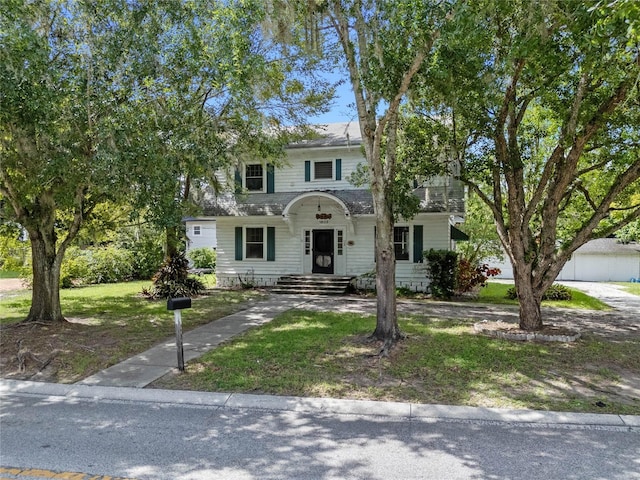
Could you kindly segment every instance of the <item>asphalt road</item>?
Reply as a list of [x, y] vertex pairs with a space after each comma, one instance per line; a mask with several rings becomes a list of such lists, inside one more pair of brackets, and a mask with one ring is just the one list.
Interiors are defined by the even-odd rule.
[[31, 478], [24, 474], [8, 475], [9, 467], [46, 469], [52, 478], [88, 478], [101, 475], [142, 479], [431, 479], [640, 479], [640, 428], [632, 426], [557, 424], [430, 418], [283, 410], [171, 403], [170, 393], [156, 401], [109, 398], [90, 399], [68, 395], [42, 395], [5, 391], [2, 400], [0, 438], [0, 478]]

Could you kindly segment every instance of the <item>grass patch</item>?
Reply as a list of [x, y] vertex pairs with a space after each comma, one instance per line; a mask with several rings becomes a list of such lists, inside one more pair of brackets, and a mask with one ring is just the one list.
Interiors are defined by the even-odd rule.
[[4, 270], [0, 270], [0, 279], [9, 279], [20, 278], [20, 274], [17, 272]]
[[640, 283], [624, 282], [616, 282], [615, 284], [620, 286], [627, 292], [635, 295], [640, 296]]
[[[542, 302], [542, 306], [569, 308], [573, 309], [596, 310], [607, 310], [611, 308], [604, 303], [576, 289], [569, 288], [572, 295], [572, 300], [564, 301], [556, 301], [546, 300]], [[507, 305], [518, 305], [517, 300], [513, 300], [506, 298], [507, 290], [514, 285], [511, 284], [488, 282], [486, 286], [480, 289], [479, 295], [475, 301], [483, 303], [487, 303]]]
[[[47, 380], [65, 383], [76, 381], [149, 348], [174, 334], [174, 316], [167, 310], [165, 301], [150, 301], [140, 295], [142, 288], [150, 286], [148, 281], [97, 285], [61, 290], [62, 311], [69, 322], [52, 325], [16, 325], [28, 315], [31, 302], [31, 293], [27, 291], [0, 300], [0, 316], [2, 327], [0, 339], [0, 375], [16, 378], [27, 378], [37, 372], [38, 364], [32, 364], [21, 376], [14, 359], [19, 348], [26, 349], [42, 361], [52, 358], [50, 371], [45, 374]], [[238, 311], [248, 302], [261, 298], [262, 294], [256, 291], [235, 291], [215, 290], [206, 295], [192, 300], [192, 308], [184, 312], [182, 317], [184, 332], [188, 330]]]
[[274, 319], [270, 324], [250, 331], [188, 364], [186, 374], [168, 376], [155, 383], [155, 387], [211, 391], [384, 400], [389, 401], [591, 412], [640, 413], [640, 399], [618, 395], [617, 382], [628, 372], [639, 375], [640, 342], [634, 341], [611, 343], [598, 337], [588, 335], [576, 344], [512, 342], [472, 334], [472, 321], [407, 316], [401, 318], [401, 328], [409, 337], [394, 348], [390, 357], [381, 359], [376, 355], [379, 345], [366, 341], [376, 321], [372, 317], [324, 312], [289, 311]]

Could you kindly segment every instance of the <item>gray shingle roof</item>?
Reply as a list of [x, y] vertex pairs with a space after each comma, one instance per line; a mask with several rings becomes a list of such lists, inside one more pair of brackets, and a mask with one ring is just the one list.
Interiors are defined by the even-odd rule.
[[577, 249], [575, 253], [586, 254], [612, 254], [616, 253], [621, 254], [636, 254], [640, 253], [640, 244], [634, 242], [626, 244], [621, 243], [615, 238], [602, 238], [598, 239], [595, 239], [588, 242]]
[[[225, 194], [217, 197], [207, 196], [203, 205], [204, 215], [211, 216], [259, 216], [263, 215], [274, 216], [282, 215], [286, 206], [297, 197], [303, 194], [314, 193], [307, 191], [298, 191], [300, 192], [259, 193], [241, 194], [236, 197], [231, 194]], [[350, 190], [323, 190], [322, 193], [326, 193], [334, 196], [341, 200], [347, 207], [352, 215], [359, 215], [374, 214], [372, 195], [370, 190], [358, 189]], [[422, 200], [421, 207], [421, 212], [464, 212], [464, 202], [462, 198], [445, 199], [437, 198], [429, 201]], [[424, 199], [424, 189], [420, 188], [415, 191], [418, 197]]]
[[358, 146], [362, 143], [362, 139], [358, 121], [346, 123], [332, 123], [324, 125], [315, 125], [311, 127], [318, 133], [318, 138], [302, 141], [289, 145], [289, 148], [331, 147], [346, 146]]

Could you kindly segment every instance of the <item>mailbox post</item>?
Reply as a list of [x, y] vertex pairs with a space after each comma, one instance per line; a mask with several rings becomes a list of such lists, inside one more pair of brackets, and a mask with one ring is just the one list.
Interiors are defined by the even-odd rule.
[[187, 308], [191, 308], [191, 298], [187, 297], [179, 297], [175, 298], [169, 298], [167, 301], [167, 309], [174, 312], [174, 318], [176, 337], [177, 354], [178, 362], [178, 367], [180, 371], [184, 372], [184, 355], [183, 350], [182, 327], [181, 310]]

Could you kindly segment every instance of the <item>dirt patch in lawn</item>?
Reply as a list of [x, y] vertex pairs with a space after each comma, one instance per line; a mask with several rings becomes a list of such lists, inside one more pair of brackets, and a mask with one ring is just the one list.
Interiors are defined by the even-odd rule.
[[119, 338], [113, 336], [107, 331], [98, 329], [94, 326], [70, 321], [46, 325], [35, 323], [24, 323], [0, 326], [0, 375], [5, 378], [63, 383], [72, 383], [96, 372], [123, 356], [131, 346], [122, 344]]
[[10, 278], [6, 279], [0, 279], [0, 295], [7, 292], [22, 290], [26, 289], [23, 280], [19, 278]]

